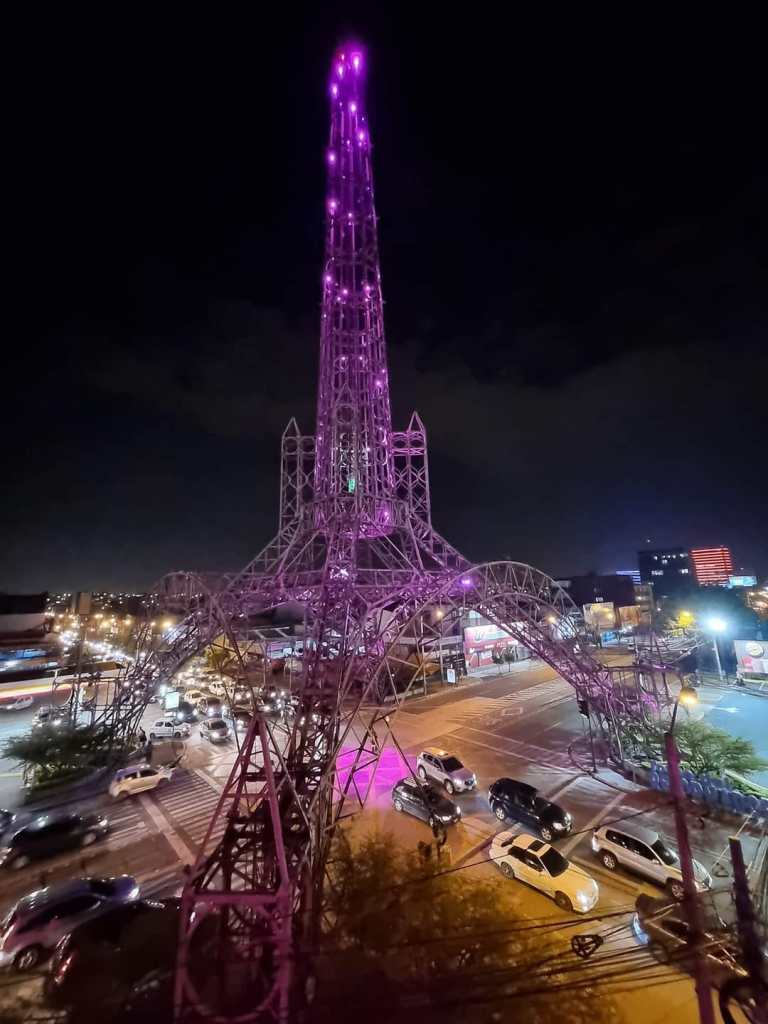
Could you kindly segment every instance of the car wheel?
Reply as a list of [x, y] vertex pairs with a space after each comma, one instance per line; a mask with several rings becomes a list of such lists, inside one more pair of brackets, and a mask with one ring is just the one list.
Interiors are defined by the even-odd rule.
[[675, 879], [669, 879], [667, 882], [667, 887], [674, 900], [681, 901], [684, 897], [685, 893], [682, 881]]
[[504, 821], [506, 816], [503, 808], [501, 805], [497, 805], [493, 810], [494, 813], [498, 820]]
[[617, 865], [617, 861], [614, 855], [606, 851], [601, 854], [601, 860], [603, 864], [607, 869], [612, 871], [616, 869]]
[[177, 731], [176, 730], [173, 734], [174, 738], [181, 738], [182, 735], [181, 732]]
[[571, 901], [566, 894], [560, 892], [556, 892], [555, 897], [555, 903], [560, 909], [571, 913], [573, 909]]
[[418, 769], [418, 774], [422, 781], [426, 781], [427, 777], [427, 775], [426, 771], [422, 765]]
[[396, 811], [401, 812], [403, 811], [403, 806], [402, 802], [398, 799], [397, 799], [395, 800], [394, 801], [394, 807]]
[[128, 789], [122, 789], [117, 795], [117, 800], [124, 800], [130, 795]]
[[453, 795], [455, 791], [455, 788], [450, 780], [446, 780], [444, 784], [446, 792], [450, 795]]
[[14, 967], [19, 971], [28, 971], [32, 969], [42, 960], [43, 950], [39, 945], [34, 945], [24, 949], [17, 953], [14, 959]]
[[92, 845], [96, 841], [97, 837], [96, 833], [89, 831], [82, 836], [81, 845], [86, 846]]
[[150, 740], [154, 740], [156, 739], [156, 735], [154, 732], [150, 732], [149, 737]]
[[18, 870], [23, 868], [29, 864], [30, 860], [29, 856], [21, 854], [14, 858], [11, 863], [11, 866], [14, 870]]
[[500, 870], [504, 876], [510, 879], [514, 879], [515, 875], [512, 866], [508, 863], [503, 860], [500, 864]]
[[540, 828], [540, 834], [542, 838], [548, 843], [552, 841], [554, 837], [554, 832], [549, 828], [545, 826]]

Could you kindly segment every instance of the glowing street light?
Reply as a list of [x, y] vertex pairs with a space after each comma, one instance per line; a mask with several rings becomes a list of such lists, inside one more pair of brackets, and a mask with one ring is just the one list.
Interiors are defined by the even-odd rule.
[[670, 727], [671, 734], [674, 730], [678, 707], [682, 704], [687, 707], [695, 706], [698, 702], [698, 693], [694, 687], [686, 684], [682, 686], [675, 702]]
[[724, 677], [720, 656], [717, 635], [723, 633], [727, 628], [727, 623], [721, 617], [713, 616], [707, 622], [708, 627], [712, 632], [713, 643], [717, 668], [719, 679], [722, 681]]

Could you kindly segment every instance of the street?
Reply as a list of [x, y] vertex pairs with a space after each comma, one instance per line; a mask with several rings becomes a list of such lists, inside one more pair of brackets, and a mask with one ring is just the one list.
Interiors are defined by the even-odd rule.
[[[447, 832], [450, 866], [493, 878], [498, 870], [487, 858], [491, 837], [503, 828], [518, 828], [497, 822], [488, 805], [487, 787], [499, 777], [509, 776], [537, 787], [542, 796], [558, 801], [573, 817], [573, 833], [556, 843], [560, 852], [585, 870], [599, 885], [599, 903], [585, 924], [570, 925], [561, 932], [564, 944], [579, 930], [604, 935], [606, 942], [594, 958], [594, 969], [618, 950], [634, 950], [632, 963], [655, 975], [659, 966], [646, 953], [638, 952], [631, 925], [635, 899], [640, 891], [659, 896], [661, 890], [619, 870], [611, 873], [598, 861], [589, 844], [594, 827], [632, 815], [675, 845], [673, 818], [667, 794], [647, 790], [610, 771], [594, 777], [581, 771], [571, 760], [568, 747], [583, 736], [583, 720], [578, 713], [571, 687], [540, 663], [524, 663], [508, 676], [486, 679], [410, 702], [395, 718], [395, 735], [414, 772], [417, 754], [426, 746], [442, 747], [477, 773], [477, 790], [455, 798], [462, 808], [462, 821]], [[144, 896], [174, 895], [180, 891], [184, 866], [192, 862], [212, 817], [221, 788], [235, 760], [235, 742], [214, 746], [203, 741], [194, 725], [182, 764], [167, 787], [115, 802], [104, 793], [67, 804], [68, 810], [104, 809], [112, 824], [108, 837], [87, 850], [0, 874], [0, 911], [41, 883], [65, 879], [83, 873], [103, 875], [130, 873], [139, 880]], [[391, 787], [407, 773], [399, 754], [392, 744], [384, 749], [366, 810], [354, 821], [354, 830], [391, 830], [399, 842], [413, 849], [420, 841], [431, 842], [432, 834], [423, 822], [393, 810]], [[668, 970], [651, 1003], [642, 995], [642, 970], [620, 1002], [624, 1021], [658, 1024], [672, 1018], [684, 1024], [697, 1018], [693, 987], [687, 976]], [[728, 894], [727, 829], [713, 823], [691, 828], [694, 854], [712, 873], [715, 887]], [[507, 882], [514, 916], [530, 921], [572, 919], [541, 894], [514, 880]], [[721, 714], [737, 700], [745, 721], [768, 717], [768, 700], [729, 693], [705, 694], [706, 715]], [[0, 722], [0, 737], [29, 726], [31, 710]], [[2, 792], [18, 791], [19, 778], [7, 763], [3, 764]], [[146, 732], [161, 710], [152, 704], [143, 721]], [[744, 835], [747, 860], [754, 854], [756, 842]], [[224, 827], [220, 823], [209, 841], [214, 844]], [[20, 817], [39, 812], [19, 808]]]

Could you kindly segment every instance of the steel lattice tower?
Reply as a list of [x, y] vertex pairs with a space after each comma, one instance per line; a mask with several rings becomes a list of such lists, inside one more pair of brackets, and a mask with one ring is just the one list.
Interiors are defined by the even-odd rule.
[[[167, 680], [192, 656], [213, 647], [234, 690], [266, 681], [270, 614], [285, 608], [301, 609], [301, 672], [291, 680], [300, 704], [294, 715], [279, 723], [255, 714], [184, 889], [175, 986], [176, 1021], [285, 1021], [302, 1003], [320, 930], [327, 853], [336, 824], [365, 804], [398, 707], [445, 635], [459, 631], [468, 611], [477, 611], [554, 667], [589, 704], [613, 757], [621, 757], [618, 722], [644, 706], [624, 679], [619, 697], [610, 673], [579, 643], [575, 608], [567, 594], [542, 572], [512, 561], [473, 565], [431, 527], [426, 432], [416, 412], [404, 432], [392, 432], [371, 164], [371, 140], [364, 107], [365, 52], [355, 45], [341, 48], [333, 60], [330, 83], [331, 131], [326, 154], [328, 185], [316, 436], [303, 434], [292, 419], [282, 438], [279, 527], [276, 537], [237, 575], [212, 578], [189, 572], [172, 573], [154, 588], [157, 606], [181, 616], [181, 623], [157, 646], [147, 637], [124, 684]], [[128, 730], [137, 728], [145, 697], [113, 709]], [[654, 693], [645, 704], [666, 699]]]
[[385, 533], [391, 525], [394, 482], [390, 401], [382, 310], [382, 300], [369, 132], [364, 111], [363, 54], [356, 49], [338, 54], [330, 87], [331, 125], [327, 154], [328, 186], [316, 436], [315, 498], [319, 521], [324, 522], [324, 499], [328, 500], [328, 522], [333, 520], [336, 499], [352, 499], [356, 508], [370, 502], [370, 519]]

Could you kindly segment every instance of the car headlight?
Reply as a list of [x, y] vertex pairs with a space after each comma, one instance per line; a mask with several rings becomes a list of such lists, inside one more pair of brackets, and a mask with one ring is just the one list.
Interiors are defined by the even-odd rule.
[[442, 815], [440, 816], [440, 820], [445, 823], [450, 823], [452, 819], [452, 815], [448, 814], [449, 815]]
[[565, 827], [564, 823], [558, 822], [553, 822], [553, 828], [557, 831], [562, 831]]
[[579, 906], [586, 909], [590, 906], [591, 900], [591, 894], [585, 891], [581, 891], [576, 894], [576, 901]]

